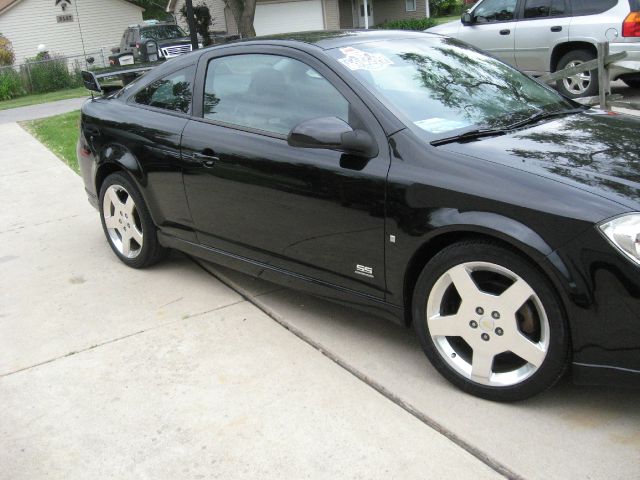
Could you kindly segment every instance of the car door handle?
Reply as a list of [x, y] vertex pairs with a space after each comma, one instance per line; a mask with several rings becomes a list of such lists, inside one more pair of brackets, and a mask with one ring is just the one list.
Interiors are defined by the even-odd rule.
[[561, 32], [563, 29], [563, 27], [561, 26], [554, 26], [550, 28], [551, 32]]
[[510, 29], [504, 29], [499, 31], [500, 35], [510, 35], [511, 32]]
[[220, 160], [211, 149], [205, 149], [202, 153], [198, 152], [194, 152], [191, 157], [198, 161], [199, 161], [206, 167], [210, 168], [214, 166]]

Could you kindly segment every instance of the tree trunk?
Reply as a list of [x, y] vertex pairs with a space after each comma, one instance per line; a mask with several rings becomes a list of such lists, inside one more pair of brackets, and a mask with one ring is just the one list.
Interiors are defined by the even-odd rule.
[[256, 0], [244, 0], [244, 6], [240, 20], [239, 27], [240, 34], [244, 38], [253, 37], [257, 36], [253, 25], [254, 21], [256, 6]]

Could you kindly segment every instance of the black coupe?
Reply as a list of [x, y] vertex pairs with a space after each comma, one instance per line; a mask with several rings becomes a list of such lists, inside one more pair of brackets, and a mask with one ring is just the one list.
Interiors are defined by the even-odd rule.
[[[570, 366], [576, 383], [640, 385], [640, 121], [635, 118], [580, 106], [507, 65], [463, 43], [435, 34], [379, 31], [341, 31], [258, 38], [197, 51], [162, 64], [121, 89], [103, 88], [103, 94], [83, 104], [78, 156], [89, 200], [98, 208], [108, 242], [119, 259], [133, 268], [145, 267], [159, 261], [170, 248], [276, 282], [283, 283], [384, 316], [415, 329], [426, 354], [439, 372], [461, 389], [484, 398], [503, 401], [523, 399], [551, 387]], [[88, 75], [89, 85], [100, 90], [96, 76]]]

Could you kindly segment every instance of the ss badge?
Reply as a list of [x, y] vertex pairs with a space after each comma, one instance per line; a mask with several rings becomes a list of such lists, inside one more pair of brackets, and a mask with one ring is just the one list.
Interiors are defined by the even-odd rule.
[[371, 267], [366, 266], [358, 264], [357, 263], [355, 273], [369, 278], [374, 278], [373, 272], [373, 268]]

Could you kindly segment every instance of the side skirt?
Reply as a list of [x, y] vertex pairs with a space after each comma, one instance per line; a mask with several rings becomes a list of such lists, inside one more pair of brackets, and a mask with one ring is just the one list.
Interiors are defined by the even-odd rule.
[[161, 245], [168, 248], [172, 248], [213, 263], [296, 290], [301, 290], [316, 296], [384, 318], [400, 325], [405, 325], [403, 308], [373, 297], [342, 287], [259, 262], [221, 250], [211, 247], [183, 240], [159, 231], [158, 236]]

